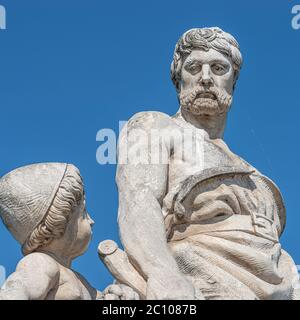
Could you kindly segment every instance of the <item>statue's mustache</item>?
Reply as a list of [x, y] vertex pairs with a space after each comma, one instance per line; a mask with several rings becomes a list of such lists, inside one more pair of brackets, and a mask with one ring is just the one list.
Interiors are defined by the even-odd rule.
[[201, 113], [211, 113], [213, 109], [218, 109], [218, 113], [222, 113], [228, 111], [232, 102], [232, 95], [228, 94], [225, 90], [215, 87], [206, 88], [201, 86], [196, 87], [185, 91], [180, 94], [180, 105], [184, 108], [197, 114]]
[[194, 101], [199, 98], [218, 100], [219, 100], [220, 96], [222, 95], [219, 89], [214, 87], [209, 88], [199, 87], [198, 87], [191, 90], [182, 96], [181, 98], [184, 99], [188, 98], [190, 102], [191, 101]]

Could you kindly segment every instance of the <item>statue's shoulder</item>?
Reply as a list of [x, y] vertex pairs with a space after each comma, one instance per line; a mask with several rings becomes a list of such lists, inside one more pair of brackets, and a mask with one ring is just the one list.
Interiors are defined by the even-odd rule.
[[168, 115], [164, 113], [157, 111], [142, 111], [144, 112], [139, 112], [134, 115], [128, 120], [127, 125], [128, 130], [135, 129], [143, 129], [145, 130], [167, 128], [165, 127], [174, 125], [172, 118]]
[[28, 255], [27, 255], [20, 260], [17, 266], [17, 270], [22, 270], [27, 269], [28, 271], [33, 270], [36, 272], [40, 272], [43, 271], [43, 272], [48, 274], [51, 278], [56, 276], [59, 272], [59, 264], [50, 256], [44, 253], [36, 252], [35, 252]]

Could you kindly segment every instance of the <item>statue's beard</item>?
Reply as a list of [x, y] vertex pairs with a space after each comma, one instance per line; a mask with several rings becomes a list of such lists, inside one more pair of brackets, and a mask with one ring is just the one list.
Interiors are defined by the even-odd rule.
[[231, 105], [232, 101], [232, 95], [228, 94], [225, 90], [221, 90], [217, 88], [213, 87], [208, 89], [201, 87], [197, 87], [187, 92], [187, 91], [180, 93], [180, 104], [183, 109], [195, 115], [206, 115], [210, 116], [222, 114], [228, 111]]

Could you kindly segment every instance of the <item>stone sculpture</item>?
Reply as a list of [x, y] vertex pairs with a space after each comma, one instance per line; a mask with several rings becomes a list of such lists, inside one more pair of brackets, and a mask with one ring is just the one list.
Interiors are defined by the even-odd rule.
[[11, 300], [87, 300], [96, 299], [100, 300], [131, 299], [138, 299], [137, 293], [125, 285], [114, 285], [107, 287], [103, 293], [93, 288], [82, 275], [71, 269], [72, 260], [81, 255], [87, 250], [91, 238], [93, 221], [86, 210], [83, 182], [78, 169], [73, 165], [61, 163], [42, 163], [27, 166], [14, 170], [0, 179], [0, 215], [5, 225], [17, 241], [21, 244], [24, 257], [18, 264], [15, 272], [9, 276], [0, 292], [0, 299]]
[[298, 299], [296, 268], [292, 258], [280, 247], [279, 238], [285, 227], [285, 208], [280, 192], [274, 183], [241, 158], [230, 151], [223, 138], [227, 116], [242, 63], [242, 56], [237, 42], [234, 37], [218, 28], [203, 28], [186, 31], [177, 43], [171, 68], [171, 77], [176, 88], [180, 105], [178, 112], [173, 117], [160, 112], [142, 112], [133, 116], [119, 136], [119, 161], [116, 178], [119, 192], [119, 207], [118, 222], [125, 253], [112, 242], [104, 242], [99, 247], [99, 253], [108, 268], [120, 283], [128, 284], [147, 299]]
[[273, 182], [244, 160], [230, 151], [223, 139], [227, 116], [242, 63], [242, 56], [237, 42], [234, 37], [218, 28], [203, 28], [186, 31], [177, 43], [171, 68], [171, 77], [177, 91], [180, 108], [173, 117], [160, 112], [141, 112], [132, 117], [120, 134], [117, 173], [116, 177], [119, 193], [119, 205], [118, 222], [124, 251], [110, 240], [100, 243], [98, 250], [99, 257], [117, 281], [102, 292], [95, 289], [78, 273], [71, 269], [71, 261], [85, 252], [91, 239], [92, 220], [86, 211], [83, 182], [78, 169], [72, 165], [59, 163], [48, 163], [31, 165], [14, 170], [0, 179], [0, 215], [7, 228], [21, 245], [25, 256], [0, 291], [0, 299], [187, 299], [211, 300], [220, 299], [299, 299], [299, 280], [293, 260], [281, 247], [279, 240], [285, 226], [285, 207], [279, 189]]

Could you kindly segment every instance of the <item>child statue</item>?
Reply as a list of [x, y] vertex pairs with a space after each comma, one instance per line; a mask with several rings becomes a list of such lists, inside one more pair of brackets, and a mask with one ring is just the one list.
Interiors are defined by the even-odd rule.
[[18, 264], [14, 273], [9, 276], [0, 292], [0, 299], [11, 300], [71, 300], [138, 299], [138, 295], [131, 289], [124, 285], [111, 285], [103, 293], [93, 288], [82, 275], [71, 269], [72, 260], [81, 255], [86, 251], [91, 240], [93, 221], [86, 210], [83, 182], [79, 171], [74, 165], [59, 163], [42, 163], [22, 167], [12, 171], [0, 179], [0, 215], [5, 225], [21, 246], [24, 257]]

